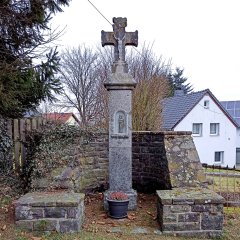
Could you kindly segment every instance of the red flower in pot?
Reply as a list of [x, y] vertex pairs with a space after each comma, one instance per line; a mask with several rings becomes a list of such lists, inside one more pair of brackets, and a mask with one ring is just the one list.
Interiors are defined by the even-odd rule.
[[110, 217], [115, 218], [122, 218], [127, 217], [127, 213], [129, 201], [128, 195], [126, 193], [119, 191], [114, 191], [116, 192], [111, 192], [107, 198], [107, 199], [109, 206], [109, 213]]

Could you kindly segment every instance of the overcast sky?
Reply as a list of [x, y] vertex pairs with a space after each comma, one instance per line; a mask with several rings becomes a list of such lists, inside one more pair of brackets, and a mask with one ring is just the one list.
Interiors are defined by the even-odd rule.
[[[144, 42], [149, 43], [154, 43], [153, 48], [156, 55], [161, 56], [166, 59], [172, 59], [173, 66], [184, 67], [184, 75], [193, 86], [195, 91], [199, 91], [204, 89], [209, 88], [219, 100], [240, 100], [240, 0], [141, 0], [90, 0], [112, 24], [112, 17], [127, 17], [128, 25], [125, 31], [139, 31], [139, 45], [141, 46]], [[103, 18], [93, 7], [88, 0], [72, 0], [69, 7], [64, 8], [64, 13], [57, 14], [53, 19], [52, 23], [53, 27], [59, 26], [60, 28], [66, 26], [65, 33], [58, 42], [62, 47], [73, 46], [77, 46], [84, 43], [88, 46], [95, 46], [101, 44], [101, 30], [112, 31], [110, 23]]]

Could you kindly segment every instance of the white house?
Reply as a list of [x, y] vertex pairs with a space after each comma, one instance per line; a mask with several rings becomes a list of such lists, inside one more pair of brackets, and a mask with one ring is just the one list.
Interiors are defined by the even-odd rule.
[[191, 131], [195, 145], [197, 149], [201, 162], [211, 165], [219, 165], [233, 167], [236, 163], [240, 164], [240, 126], [237, 122], [216, 98], [209, 89], [207, 89], [202, 91], [188, 94], [184, 94], [182, 90], [176, 90], [174, 97], [166, 98], [163, 103], [163, 130], [182, 131]]

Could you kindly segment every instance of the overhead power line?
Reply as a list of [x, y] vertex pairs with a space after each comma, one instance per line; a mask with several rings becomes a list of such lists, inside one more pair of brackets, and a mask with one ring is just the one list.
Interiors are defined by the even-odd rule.
[[[109, 23], [112, 27], [112, 24], [102, 13], [90, 0], [87, 1], [95, 8], [95, 10]], [[138, 54], [142, 55], [141, 52], [140, 52], [136, 49], [137, 48], [133, 46], [134, 49]]]

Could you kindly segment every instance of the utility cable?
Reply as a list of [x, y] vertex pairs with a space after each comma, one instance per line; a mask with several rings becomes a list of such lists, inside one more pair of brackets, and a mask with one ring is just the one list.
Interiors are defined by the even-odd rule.
[[89, 0], [88, 1], [98, 12], [108, 23], [112, 26], [111, 22], [107, 19], [95, 5]]
[[[109, 23], [112, 27], [112, 24], [101, 12], [90, 0], [87, 1], [95, 8], [95, 10]], [[134, 50], [139, 54], [142, 56], [142, 54], [136, 49], [137, 48], [133, 46]]]

